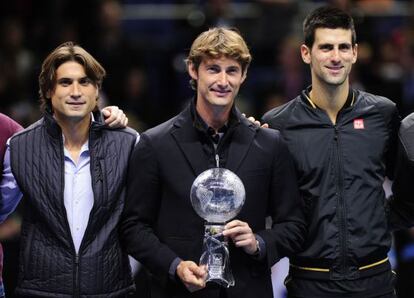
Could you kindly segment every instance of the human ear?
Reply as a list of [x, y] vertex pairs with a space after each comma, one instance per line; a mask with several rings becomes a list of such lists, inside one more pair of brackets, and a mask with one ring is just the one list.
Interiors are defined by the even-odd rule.
[[353, 59], [352, 63], [355, 63], [357, 61], [358, 51], [358, 44], [355, 44], [352, 49], [353, 53]]
[[192, 62], [189, 62], [188, 65], [188, 72], [192, 79], [194, 80], [198, 80], [198, 72], [195, 66]]
[[304, 63], [309, 64], [311, 63], [311, 51], [309, 47], [304, 44], [302, 44], [300, 49], [301, 51], [302, 61], [303, 59]]

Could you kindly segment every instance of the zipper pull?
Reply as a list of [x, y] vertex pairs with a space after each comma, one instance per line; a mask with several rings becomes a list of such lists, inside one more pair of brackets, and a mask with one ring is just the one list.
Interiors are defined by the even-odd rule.
[[216, 166], [218, 169], [220, 167], [219, 162], [219, 155], [217, 154], [215, 154]]

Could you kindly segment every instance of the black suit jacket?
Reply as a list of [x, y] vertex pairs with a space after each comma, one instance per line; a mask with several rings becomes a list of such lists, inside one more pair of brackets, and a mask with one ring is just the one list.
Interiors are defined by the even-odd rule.
[[[208, 168], [208, 158], [203, 150], [188, 107], [182, 113], [166, 122], [142, 134], [140, 141], [132, 154], [128, 176], [128, 192], [123, 221], [121, 227], [124, 244], [128, 252], [148, 269], [152, 276], [151, 297], [218, 297], [218, 291], [209, 285], [204, 289], [191, 294], [185, 288], [180, 281], [171, 279], [169, 269], [173, 260], [178, 257], [198, 263], [202, 250], [202, 243], [204, 232], [204, 222], [193, 209], [190, 200], [190, 190], [193, 182], [198, 175]], [[278, 131], [256, 127], [248, 121], [236, 110], [240, 122], [231, 136], [226, 167], [238, 175], [244, 183], [246, 194], [246, 201], [237, 218], [248, 223], [254, 232], [262, 237], [266, 245], [266, 257], [260, 261], [247, 254], [241, 249], [230, 245], [230, 261], [236, 285], [226, 290], [228, 297], [272, 297], [271, 273], [270, 269], [279, 259], [300, 249], [306, 231], [293, 164], [289, 153]], [[265, 228], [265, 219], [269, 214], [273, 219], [272, 229]]]

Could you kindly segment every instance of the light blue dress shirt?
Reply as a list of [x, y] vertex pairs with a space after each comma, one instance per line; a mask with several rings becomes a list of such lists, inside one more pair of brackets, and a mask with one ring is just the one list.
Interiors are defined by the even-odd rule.
[[94, 203], [94, 198], [91, 179], [90, 168], [90, 157], [88, 143], [87, 141], [82, 147], [80, 153], [79, 158], [77, 163], [72, 159], [68, 150], [64, 147], [65, 173], [64, 201], [67, 217], [70, 229], [76, 252], [78, 251], [89, 221], [89, 216]]

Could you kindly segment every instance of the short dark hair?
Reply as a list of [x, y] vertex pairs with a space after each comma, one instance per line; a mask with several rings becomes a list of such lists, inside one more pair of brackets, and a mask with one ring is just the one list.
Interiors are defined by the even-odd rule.
[[101, 66], [99, 62], [94, 59], [86, 50], [72, 42], [65, 42], [52, 51], [43, 62], [41, 72], [39, 76], [39, 92], [41, 104], [41, 111], [52, 110], [51, 99], [48, 94], [55, 87], [56, 79], [56, 71], [59, 67], [61, 65], [69, 61], [75, 61], [84, 67], [87, 76], [98, 89], [100, 89], [102, 84], [103, 78], [105, 77], [106, 73], [105, 69]]
[[305, 19], [303, 24], [304, 42], [307, 47], [311, 48], [314, 42], [316, 29], [321, 28], [337, 29], [338, 28], [349, 30], [351, 30], [352, 34], [352, 46], [356, 45], [356, 35], [353, 18], [347, 13], [340, 9], [333, 7], [327, 6], [323, 6], [312, 11]]

